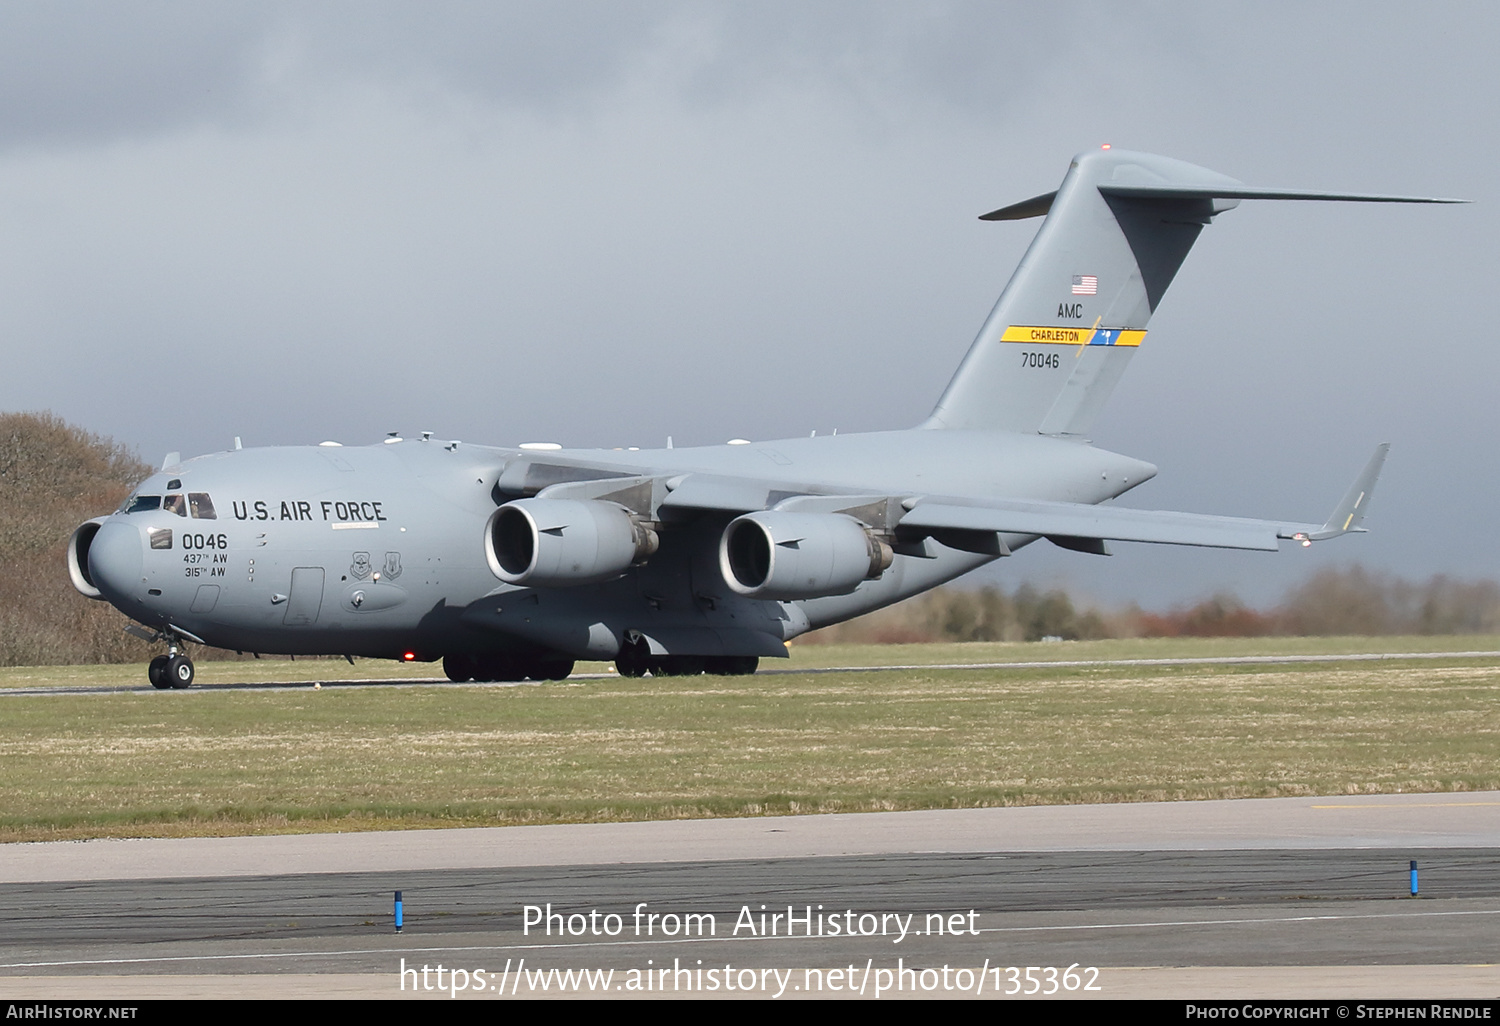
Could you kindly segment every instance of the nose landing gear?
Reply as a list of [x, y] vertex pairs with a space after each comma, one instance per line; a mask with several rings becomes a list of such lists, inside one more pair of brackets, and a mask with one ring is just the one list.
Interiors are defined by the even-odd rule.
[[181, 648], [185, 642], [208, 644], [200, 638], [171, 623], [160, 629], [152, 629], [132, 622], [124, 627], [126, 633], [152, 644], [164, 641], [169, 645], [166, 654], [155, 657], [148, 665], [148, 678], [153, 687], [160, 689], [185, 689], [191, 687], [195, 678], [195, 669], [192, 661]]
[[195, 678], [195, 669], [192, 660], [180, 650], [177, 642], [173, 639], [167, 654], [154, 657], [148, 666], [148, 677], [154, 688], [161, 689], [185, 689], [191, 687]]

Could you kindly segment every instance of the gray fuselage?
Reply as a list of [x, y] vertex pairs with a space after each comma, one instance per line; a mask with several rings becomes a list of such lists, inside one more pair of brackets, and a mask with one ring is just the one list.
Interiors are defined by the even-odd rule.
[[[758, 509], [768, 491], [795, 494], [985, 495], [1089, 503], [1113, 497], [1154, 475], [1153, 466], [1069, 440], [1007, 432], [918, 430], [698, 448], [535, 452], [409, 439], [365, 447], [328, 446], [237, 450], [195, 458], [150, 476], [119, 511], [100, 521], [85, 556], [91, 582], [122, 612], [147, 626], [184, 632], [217, 647], [247, 651], [430, 659], [457, 652], [562, 651], [576, 657], [611, 658], [632, 629], [671, 639], [674, 650], [728, 651], [749, 635], [787, 640], [807, 629], [847, 619], [933, 587], [995, 558], [926, 541], [920, 552], [899, 554], [885, 573], [845, 594], [789, 602], [744, 598], [727, 589], [717, 561], [718, 542], [734, 508], [662, 509], [659, 552], [614, 580], [568, 588], [522, 588], [498, 581], [483, 552], [486, 523], [498, 506], [522, 494], [501, 490], [509, 469], [541, 460], [556, 473], [647, 475], [748, 489], [756, 496], [738, 504]], [[1015, 535], [1005, 540], [1013, 550], [1035, 538]], [[756, 655], [781, 655], [760, 642]]]

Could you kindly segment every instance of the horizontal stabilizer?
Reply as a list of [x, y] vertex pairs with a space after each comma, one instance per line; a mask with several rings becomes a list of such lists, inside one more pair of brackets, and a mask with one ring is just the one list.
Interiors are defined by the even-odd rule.
[[1049, 212], [1057, 194], [1055, 189], [1054, 191], [1034, 197], [982, 215], [979, 219], [988, 221], [1021, 220], [1044, 215]]
[[[1471, 202], [1463, 199], [1422, 197], [1268, 188], [1238, 185], [1206, 185], [1202, 186], [1102, 183], [1098, 187], [1101, 194], [1140, 199], [1230, 199], [1237, 200], [1252, 199], [1440, 204], [1459, 204]], [[986, 215], [985, 219], [1001, 219]]]

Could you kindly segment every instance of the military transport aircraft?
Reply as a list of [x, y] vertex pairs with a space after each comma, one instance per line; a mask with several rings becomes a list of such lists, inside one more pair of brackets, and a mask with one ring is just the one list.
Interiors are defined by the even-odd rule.
[[1358, 530], [1387, 449], [1382, 444], [1325, 523], [1294, 523], [1131, 509], [1104, 504], [1156, 475], [1154, 465], [1093, 447], [1085, 436], [1145, 335], [1146, 324], [1203, 226], [1246, 199], [1456, 202], [1462, 201], [1257, 188], [1178, 160], [1105, 148], [1078, 155], [1057, 190], [983, 215], [986, 220], [1046, 219], [928, 420], [909, 430], [656, 450], [571, 450], [552, 445], [491, 448], [422, 436], [366, 446], [239, 449], [181, 461], [175, 453], [113, 513], [79, 526], [67, 550], [72, 583], [85, 596], [108, 601], [136, 622], [128, 629], [167, 646], [148, 671], [156, 687], [189, 687], [195, 675], [185, 642], [245, 651], [436, 660], [452, 680], [564, 679], [579, 659], [613, 660], [623, 676], [753, 673], [761, 656], [786, 656], [788, 639], [928, 590], [1042, 538], [1068, 549], [1104, 554], [1111, 540], [1275, 551], [1281, 539], [1308, 544]]

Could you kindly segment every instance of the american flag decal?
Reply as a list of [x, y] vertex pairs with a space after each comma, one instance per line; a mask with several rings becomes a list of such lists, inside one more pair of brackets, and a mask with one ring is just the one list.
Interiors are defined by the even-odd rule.
[[1073, 295], [1096, 295], [1098, 290], [1098, 277], [1091, 275], [1073, 275], [1072, 280], [1072, 287], [1071, 291]]

